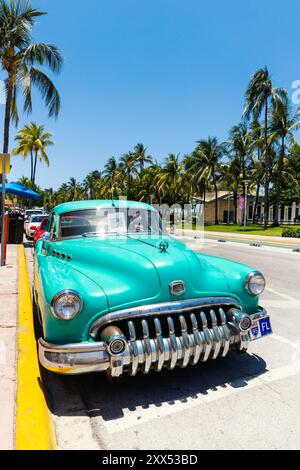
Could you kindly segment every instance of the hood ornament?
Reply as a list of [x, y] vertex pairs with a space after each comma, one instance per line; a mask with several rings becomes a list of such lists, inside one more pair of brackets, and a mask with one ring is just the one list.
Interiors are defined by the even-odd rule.
[[161, 253], [167, 252], [168, 246], [169, 248], [169, 243], [166, 241], [164, 241], [159, 244], [159, 248]]
[[179, 295], [177, 296], [184, 294], [186, 290], [185, 287], [185, 283], [182, 281], [181, 280], [177, 281], [171, 282], [169, 286], [171, 295]]

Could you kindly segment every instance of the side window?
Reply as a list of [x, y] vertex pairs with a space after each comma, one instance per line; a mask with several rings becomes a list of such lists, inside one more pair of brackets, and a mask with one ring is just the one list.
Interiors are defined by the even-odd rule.
[[56, 238], [55, 233], [55, 218], [54, 214], [52, 214], [50, 219], [49, 224], [50, 239], [52, 239], [52, 240]]

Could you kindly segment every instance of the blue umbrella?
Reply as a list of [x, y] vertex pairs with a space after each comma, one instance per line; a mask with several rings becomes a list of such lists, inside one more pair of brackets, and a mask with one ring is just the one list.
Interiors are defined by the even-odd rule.
[[[33, 199], [37, 200], [42, 198], [41, 197], [40, 195], [34, 191], [28, 188], [27, 188], [19, 183], [9, 183], [5, 185], [5, 190], [8, 194], [12, 194], [17, 196], [22, 197], [29, 199]], [[2, 191], [2, 185], [0, 185], [0, 194]]]

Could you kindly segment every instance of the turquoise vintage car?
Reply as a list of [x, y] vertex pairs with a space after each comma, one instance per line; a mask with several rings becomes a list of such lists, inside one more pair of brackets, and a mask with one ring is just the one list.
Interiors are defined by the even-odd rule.
[[44, 336], [39, 339], [39, 360], [47, 370], [63, 374], [78, 374], [105, 370], [111, 377], [117, 377], [126, 372], [134, 376], [139, 371], [147, 373], [152, 369], [159, 371], [164, 367], [171, 369], [226, 356], [230, 350], [245, 352], [250, 342], [271, 333], [270, 319], [265, 310], [259, 304], [259, 296], [265, 289], [265, 279], [261, 273], [247, 266], [223, 259], [194, 252], [181, 242], [169, 236], [165, 229], [158, 212], [149, 204], [121, 201], [85, 201], [66, 203], [56, 207], [50, 215], [48, 229], [36, 246], [34, 276], [34, 297]]

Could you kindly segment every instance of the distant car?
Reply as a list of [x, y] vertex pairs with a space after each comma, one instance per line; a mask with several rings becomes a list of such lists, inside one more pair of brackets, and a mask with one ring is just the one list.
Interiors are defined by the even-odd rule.
[[157, 211], [151, 206], [140, 202], [120, 201], [79, 201], [63, 204], [54, 208], [50, 216], [49, 229], [37, 243], [34, 260], [34, 290], [35, 312], [41, 323], [42, 335], [39, 339], [39, 358], [42, 365], [50, 371], [62, 374], [79, 374], [105, 370], [112, 378], [127, 373], [133, 376], [139, 371], [146, 373], [153, 369], [159, 372], [165, 367], [171, 370], [176, 366], [182, 367], [226, 356], [230, 350], [245, 352], [251, 341], [264, 337], [272, 332], [270, 319], [265, 309], [259, 305], [259, 296], [264, 292], [265, 280], [262, 273], [247, 266], [227, 260], [194, 252], [181, 242], [169, 236]]
[[48, 217], [44, 217], [41, 223], [41, 224], [36, 230], [34, 234], [34, 240], [33, 242], [35, 247], [37, 241], [42, 237], [43, 233], [45, 233], [47, 230], [48, 222], [49, 218]]
[[30, 210], [26, 210], [24, 214], [24, 232], [26, 236], [26, 229], [29, 222], [29, 220], [32, 216], [37, 215], [43, 215], [44, 213], [42, 209], [28, 209]]
[[27, 224], [25, 226], [25, 235], [27, 239], [32, 239], [34, 236], [35, 232], [40, 226], [44, 218], [44, 215], [32, 215], [29, 219]]
[[30, 209], [25, 211], [24, 218], [25, 220], [29, 220], [30, 217], [34, 215], [37, 215], [44, 214], [44, 211], [41, 209]]

